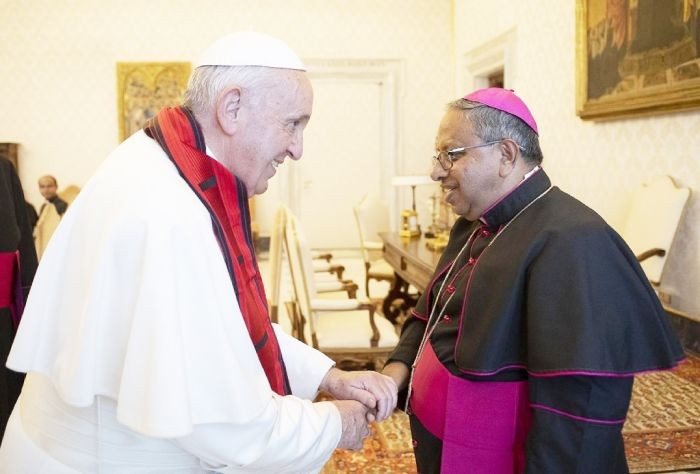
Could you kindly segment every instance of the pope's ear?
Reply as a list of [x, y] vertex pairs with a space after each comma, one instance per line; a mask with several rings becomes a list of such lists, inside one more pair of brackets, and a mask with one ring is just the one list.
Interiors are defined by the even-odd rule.
[[239, 121], [241, 101], [240, 102], [241, 90], [237, 87], [231, 87], [233, 88], [226, 89], [219, 97], [216, 104], [216, 115], [220, 126], [224, 133], [230, 135], [234, 134]]

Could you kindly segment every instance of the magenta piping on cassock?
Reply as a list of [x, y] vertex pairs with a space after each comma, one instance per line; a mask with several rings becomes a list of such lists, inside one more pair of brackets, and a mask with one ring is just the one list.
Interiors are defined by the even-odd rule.
[[473, 266], [468, 278], [465, 290], [461, 313], [459, 319], [459, 328], [453, 356], [455, 361], [459, 360], [458, 359], [457, 354], [457, 348], [460, 347], [462, 335], [462, 329], [464, 328], [464, 324], [462, 324], [462, 320], [467, 309], [468, 303], [467, 303], [473, 276], [475, 273], [478, 265], [482, 256], [488, 251], [489, 247], [487, 246], [476, 259]]
[[452, 261], [444, 267], [444, 268], [437, 272], [430, 282], [425, 292], [426, 296], [426, 308], [430, 309], [431, 305], [431, 297], [433, 288], [438, 279], [442, 276], [448, 271], [452, 264]]
[[[425, 291], [426, 301], [426, 309], [430, 309], [430, 295], [432, 294], [432, 290], [434, 286], [436, 281], [443, 273], [449, 269], [450, 265], [449, 264], [441, 270], [437, 272], [430, 282], [428, 286]], [[416, 312], [415, 308], [411, 309], [411, 314], [417, 318], [423, 321], [428, 321], [428, 317], [427, 317]]]
[[[470, 261], [472, 257], [468, 256], [468, 260], [459, 268], [457, 270], [453, 276], [452, 277], [452, 281], [455, 282], [461, 273], [463, 273], [467, 267], [468, 268], [470, 265]], [[446, 282], [448, 285], [449, 287], [449, 282]]]
[[[650, 369], [631, 372], [618, 372], [587, 371], [579, 370], [548, 372], [544, 373], [527, 370], [529, 376], [544, 378], [562, 376], [586, 376], [613, 377], [624, 378], [639, 375], [658, 372], [667, 371], [667, 368], [654, 368]], [[513, 364], [500, 367], [495, 370], [486, 372], [482, 371], [477, 371], [462, 369], [458, 369], [463, 373], [476, 376], [489, 376], [494, 375], [506, 370], [517, 369], [527, 369], [526, 364]], [[685, 357], [675, 363], [670, 369], [674, 369], [687, 360]]]
[[[550, 372], [545, 373], [528, 371], [529, 374], [535, 377], [545, 377], [568, 376], [574, 376], [578, 375], [585, 376], [614, 377], [628, 377], [645, 374], [659, 372], [668, 370], [668, 368], [652, 368], [631, 372], [618, 372], [620, 373], [613, 372], [591, 371], [577, 370]], [[670, 369], [675, 369], [677, 366], [688, 358], [683, 357], [676, 362]]]
[[566, 412], [548, 406], [536, 404], [530, 404], [530, 407], [550, 412], [573, 419], [580, 421], [592, 423], [597, 424], [612, 425], [616, 425], [623, 424], [626, 420], [625, 418], [618, 420], [604, 420], [587, 418], [579, 416]]

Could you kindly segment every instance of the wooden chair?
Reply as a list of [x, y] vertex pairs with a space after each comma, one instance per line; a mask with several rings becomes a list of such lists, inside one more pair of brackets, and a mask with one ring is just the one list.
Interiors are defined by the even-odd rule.
[[391, 284], [394, 280], [395, 275], [394, 270], [383, 258], [383, 245], [378, 236], [378, 232], [389, 231], [389, 213], [387, 204], [371, 193], [363, 197], [359, 204], [353, 207], [356, 222], [360, 238], [362, 254], [365, 266], [365, 288], [367, 297], [370, 298], [369, 284], [370, 280], [386, 281]]
[[[60, 222], [61, 218], [54, 205], [46, 205], [39, 216], [34, 231], [34, 241], [38, 259], [40, 259], [44, 253], [50, 239]], [[61, 191], [57, 193], [59, 197], [65, 201], [70, 206], [80, 191], [80, 187], [73, 185], [69, 185]]]
[[343, 280], [343, 274], [345, 269], [344, 265], [334, 264], [330, 262], [332, 255], [328, 253], [312, 253], [312, 259], [313, 271], [316, 273], [326, 273], [335, 274], [338, 280], [341, 281]]
[[378, 368], [386, 359], [399, 340], [393, 325], [387, 319], [375, 314], [375, 306], [368, 301], [352, 300], [323, 300], [315, 298], [315, 284], [312, 270], [311, 255], [304, 235], [296, 218], [290, 214], [288, 218], [285, 234], [285, 245], [289, 259], [295, 297], [295, 304], [288, 304], [287, 308], [295, 325], [293, 332], [304, 342], [310, 341], [311, 345], [335, 360], [338, 366], [345, 368]]
[[67, 187], [58, 193], [59, 197], [60, 197], [70, 205], [78, 195], [80, 191], [80, 187], [73, 185], [68, 185]]
[[[284, 235], [287, 222], [287, 217], [290, 213], [289, 209], [284, 206], [280, 206], [275, 215], [275, 219], [271, 236], [269, 253], [270, 261], [270, 297], [268, 304], [270, 311], [270, 317], [273, 322], [278, 322], [278, 317], [281, 289], [283, 258]], [[325, 279], [319, 276], [315, 276], [315, 282], [318, 293], [346, 292], [349, 298], [355, 298], [358, 287], [352, 280]], [[325, 260], [329, 254], [325, 254], [320, 257]]]
[[[343, 274], [346, 268], [342, 265], [336, 264], [331, 262], [332, 258], [332, 253], [326, 252], [316, 252], [312, 251], [313, 269], [314, 273], [328, 273], [336, 275], [338, 281], [343, 281]], [[288, 210], [286, 206], [281, 206]], [[284, 229], [284, 223], [281, 228]]]
[[37, 256], [40, 260], [53, 234], [60, 223], [61, 217], [58, 213], [54, 205], [45, 205], [42, 210], [38, 218], [34, 231], [34, 240]]
[[638, 188], [633, 195], [632, 204], [626, 218], [621, 234], [637, 257], [650, 282], [656, 287], [660, 285], [664, 267], [668, 253], [672, 246], [675, 235], [691, 193], [689, 189], [677, 187], [673, 179], [668, 176], [659, 176]]

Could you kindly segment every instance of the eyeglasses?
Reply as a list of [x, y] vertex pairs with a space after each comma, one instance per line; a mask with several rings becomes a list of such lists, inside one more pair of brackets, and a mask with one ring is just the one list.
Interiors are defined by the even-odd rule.
[[437, 155], [432, 157], [433, 165], [438, 162], [444, 171], [448, 171], [453, 167], [453, 163], [466, 153], [467, 150], [489, 146], [501, 142], [503, 139], [492, 141], [476, 145], [456, 148], [445, 151], [440, 151]]

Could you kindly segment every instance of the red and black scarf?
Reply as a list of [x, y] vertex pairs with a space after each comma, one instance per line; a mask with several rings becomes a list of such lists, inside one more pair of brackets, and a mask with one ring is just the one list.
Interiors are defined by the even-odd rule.
[[157, 141], [177, 168], [180, 174], [210, 213], [214, 232], [220, 246], [238, 301], [244, 320], [258, 356], [272, 389], [281, 396], [291, 392], [280, 348], [268, 315], [267, 301], [254, 252], [246, 186], [221, 164], [206, 154], [204, 138], [200, 127], [191, 111], [185, 107], [165, 108], [145, 125], [144, 130], [148, 136]]

